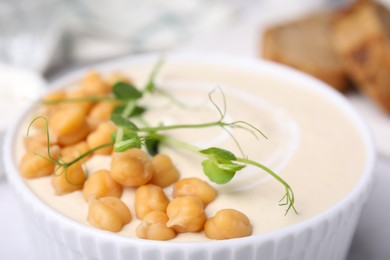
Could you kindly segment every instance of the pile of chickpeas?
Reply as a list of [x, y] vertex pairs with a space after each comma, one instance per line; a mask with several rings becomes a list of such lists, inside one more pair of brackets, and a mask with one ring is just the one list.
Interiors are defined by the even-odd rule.
[[[39, 110], [38, 114], [44, 116], [48, 121], [50, 144], [47, 143], [45, 120], [35, 120], [33, 134], [25, 138], [25, 153], [20, 162], [20, 173], [27, 179], [50, 176], [52, 185], [57, 195], [64, 195], [77, 191], [82, 192], [88, 207], [87, 221], [93, 226], [107, 231], [118, 232], [133, 219], [130, 209], [121, 198], [124, 189], [133, 189], [136, 197], [130, 206], [134, 207], [135, 217], [141, 221], [136, 230], [136, 236], [142, 239], [161, 240], [169, 240], [184, 232], [203, 232], [210, 239], [229, 239], [252, 235], [252, 227], [246, 215], [234, 209], [222, 209], [209, 219], [205, 212], [206, 206], [217, 198], [217, 190], [205, 181], [195, 178], [180, 178], [180, 174], [167, 154], [158, 154], [152, 157], [141, 149], [135, 148], [122, 152], [115, 152], [112, 145], [98, 150], [67, 168], [60, 167], [48, 159], [47, 147], [50, 146], [50, 157], [63, 163], [72, 161], [87, 151], [111, 141], [111, 134], [118, 130], [110, 120], [111, 114], [118, 104], [114, 101], [82, 102], [62, 102], [44, 105]], [[118, 81], [130, 82], [128, 78], [118, 74], [113, 74], [104, 79], [98, 72], [88, 72], [78, 86], [70, 90], [58, 90], [47, 95], [43, 100], [50, 101], [59, 101], [71, 98], [102, 97], [110, 95], [112, 86]], [[87, 174], [83, 164], [95, 154], [111, 156], [110, 169], [103, 169]], [[166, 187], [172, 187], [173, 192], [168, 197], [165, 191]]]

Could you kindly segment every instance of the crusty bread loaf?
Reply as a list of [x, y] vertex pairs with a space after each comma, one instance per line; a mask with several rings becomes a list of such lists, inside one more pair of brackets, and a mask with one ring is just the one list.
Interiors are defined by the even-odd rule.
[[327, 13], [323, 13], [310, 16], [297, 21], [290, 22], [270, 28], [263, 34], [262, 57], [291, 66], [308, 73], [326, 82], [335, 88], [340, 91], [346, 91], [348, 84], [348, 80], [346, 74], [338, 57], [335, 53], [331, 44], [330, 34], [331, 22], [333, 18], [333, 14]]
[[390, 114], [390, 12], [383, 6], [372, 1], [363, 0], [358, 2], [349, 9], [340, 14], [334, 21], [332, 31], [332, 37], [335, 50], [342, 61], [347, 72], [361, 90], [377, 102]]

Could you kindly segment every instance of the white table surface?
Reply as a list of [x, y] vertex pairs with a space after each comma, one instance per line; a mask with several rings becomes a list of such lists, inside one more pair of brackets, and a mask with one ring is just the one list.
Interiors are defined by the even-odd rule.
[[[349, 95], [349, 99], [369, 125], [378, 144], [378, 158], [375, 173], [375, 186], [365, 206], [349, 253], [348, 260], [390, 260], [390, 205], [389, 201], [390, 193], [390, 117], [385, 115], [368, 99], [359, 95]], [[272, 12], [266, 13], [262, 12], [263, 16], [258, 16], [254, 9], [247, 17], [224, 32], [195, 40], [181, 46], [182, 50], [198, 50], [213, 51], [237, 54], [250, 57], [258, 56], [260, 36], [262, 28], [272, 20]], [[0, 260], [13, 260], [32, 259], [31, 253], [32, 249], [24, 224], [25, 217], [19, 207], [15, 195], [4, 178], [0, 183]], [[290, 15], [286, 10], [286, 16]], [[274, 0], [277, 2], [282, 3], [278, 0]]]

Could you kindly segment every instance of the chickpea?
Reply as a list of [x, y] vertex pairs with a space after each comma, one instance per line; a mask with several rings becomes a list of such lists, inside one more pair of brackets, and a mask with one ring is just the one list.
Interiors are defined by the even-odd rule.
[[[51, 182], [54, 189], [57, 195], [63, 195], [77, 190], [81, 190], [86, 179], [86, 174], [84, 171], [80, 162], [78, 162], [65, 169], [64, 168], [58, 169], [56, 168], [55, 172], [52, 176]], [[72, 160], [71, 158], [63, 158], [63, 161], [68, 162]]]
[[137, 148], [133, 148], [128, 150], [124, 152], [114, 152], [112, 156], [111, 165], [111, 177], [116, 181], [124, 186], [130, 187], [134, 187], [143, 185], [147, 183], [151, 178], [153, 174], [153, 167], [150, 159], [148, 155], [143, 151]]
[[[90, 148], [87, 143], [88, 142], [82, 141], [78, 143], [76, 143], [76, 144], [64, 147], [61, 151], [61, 156], [63, 157], [76, 158], [90, 150]], [[81, 163], [83, 163], [90, 159], [92, 155], [89, 155], [80, 160]]]
[[[61, 108], [66, 109], [69, 107], [77, 107], [84, 111], [86, 115], [87, 114], [88, 114], [94, 106], [96, 102], [90, 101], [76, 101], [78, 102], [63, 103], [61, 104]], [[66, 98], [69, 99], [74, 99], [87, 98], [88, 96], [88, 94], [80, 90], [74, 90], [67, 92]]]
[[[47, 135], [45, 131], [41, 131], [33, 135], [27, 136], [24, 139], [24, 145], [26, 149], [26, 150], [33, 151], [38, 150], [41, 148], [47, 147]], [[51, 137], [50, 139], [51, 145], [55, 144], [54, 143]]]
[[177, 169], [173, 164], [169, 156], [168, 156], [164, 154], [158, 154], [152, 158], [152, 162], [154, 170], [154, 173], [150, 181], [150, 183], [157, 185], [164, 188], [170, 185], [179, 179], [180, 175], [179, 171]]
[[81, 90], [89, 96], [102, 96], [106, 95], [110, 92], [110, 88], [103, 80], [101, 76], [98, 72], [94, 71], [91, 71], [86, 74], [82, 80], [81, 85]]
[[56, 135], [61, 136], [67, 136], [65, 135], [73, 134], [81, 129], [85, 125], [86, 121], [86, 114], [79, 107], [75, 106], [70, 106], [66, 109], [60, 109], [54, 114], [50, 120], [49, 125], [51, 129]]
[[100, 123], [107, 121], [109, 121], [111, 117], [111, 114], [118, 104], [117, 102], [100, 102], [95, 105], [90, 112], [87, 119], [88, 120], [88, 124], [90, 125], [92, 129], [96, 129]]
[[89, 132], [89, 128], [87, 124], [86, 126], [81, 129], [77, 132], [73, 134], [65, 136], [58, 136], [57, 139], [57, 143], [62, 146], [67, 146], [75, 144], [85, 139]]
[[[64, 90], [56, 90], [46, 95], [43, 100], [45, 102], [50, 102], [61, 101], [65, 99], [67, 94], [66, 93]], [[58, 104], [48, 104], [48, 106], [53, 107], [51, 106], [55, 106]]]
[[168, 240], [172, 239], [176, 236], [176, 232], [172, 228], [168, 228], [166, 225], [168, 221], [168, 217], [165, 212], [157, 211], [152, 211], [147, 214], [139, 225], [136, 230], [136, 234], [138, 238], [144, 239], [155, 240]]
[[[44, 102], [49, 102], [44, 104], [43, 108], [42, 106], [43, 111], [40, 111], [39, 115], [44, 116], [47, 118], [51, 118], [49, 117], [65, 103], [63, 103], [59, 102], [66, 98], [66, 91], [62, 90], [58, 90], [51, 92], [45, 96], [42, 100]], [[40, 126], [45, 127], [44, 122], [40, 120], [39, 120], [38, 124], [40, 124]], [[49, 103], [52, 102], [54, 103]]]
[[161, 187], [152, 184], [148, 184], [138, 187], [135, 193], [135, 210], [137, 218], [142, 220], [149, 212], [154, 211], [158, 211], [165, 212], [169, 201], [167, 197]]
[[[54, 163], [40, 156], [48, 157], [47, 148], [43, 147], [38, 149], [27, 151], [21, 159], [20, 164], [20, 171], [22, 176], [29, 179], [41, 177], [51, 175], [54, 171], [55, 167]], [[52, 146], [50, 150], [50, 154], [54, 159], [58, 159], [59, 152], [60, 148], [56, 146]]]
[[93, 226], [105, 230], [109, 231], [116, 232], [120, 231], [124, 225], [129, 223], [132, 217], [129, 209], [119, 198], [115, 197], [104, 197], [100, 199], [91, 199], [89, 203], [89, 208], [87, 220]]
[[69, 145], [74, 144], [80, 141], [85, 138], [89, 131], [86, 119], [85, 113], [82, 109], [77, 106], [68, 106], [70, 107], [60, 109], [55, 112], [50, 119], [49, 124], [50, 130], [57, 136], [59, 145]]
[[184, 196], [173, 199], [168, 205], [167, 210], [167, 214], [169, 218], [167, 225], [168, 227], [172, 228], [177, 232], [197, 232], [202, 230], [205, 222], [206, 222], [206, 215], [204, 211], [203, 203], [199, 198], [191, 196]]
[[[101, 124], [100, 124], [97, 129], [88, 135], [87, 139], [87, 143], [89, 147], [94, 148], [107, 143], [111, 142], [112, 140], [111, 134], [117, 131], [116, 127], [113, 123], [109, 122], [105, 122]], [[113, 145], [99, 149], [94, 152], [96, 154], [106, 155], [111, 154], [113, 149]]]
[[206, 182], [197, 178], [193, 177], [195, 178], [188, 178], [182, 179], [175, 183], [173, 189], [173, 196], [174, 198], [182, 196], [195, 196], [197, 197], [203, 202], [204, 206], [205, 206], [215, 199], [217, 195], [217, 193], [216, 189]]
[[220, 240], [223, 239], [228, 239], [249, 236], [252, 234], [252, 226], [247, 216], [239, 211], [232, 209], [224, 209], [217, 212], [215, 216], [207, 220], [206, 225], [205, 223], [204, 231], [207, 237]]
[[105, 170], [99, 170], [88, 177], [84, 184], [83, 191], [84, 200], [88, 201], [91, 197], [98, 198], [110, 196], [117, 197], [121, 197], [123, 189], [121, 185], [114, 181], [111, 177], [109, 171]]

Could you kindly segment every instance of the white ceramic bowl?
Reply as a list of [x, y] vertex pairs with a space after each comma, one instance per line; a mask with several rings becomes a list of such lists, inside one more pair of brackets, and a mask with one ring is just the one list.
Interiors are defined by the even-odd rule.
[[[4, 145], [6, 173], [10, 183], [18, 195], [29, 223], [30, 232], [34, 242], [38, 259], [104, 259], [117, 260], [121, 259], [164, 260], [193, 259], [252, 260], [256, 259], [279, 260], [295, 259], [300, 260], [340, 260], [345, 258], [355, 229], [360, 212], [370, 190], [372, 182], [372, 173], [374, 162], [374, 151], [370, 135], [357, 114], [343, 97], [319, 81], [303, 74], [282, 66], [258, 60], [223, 55], [199, 53], [168, 54], [165, 58], [171, 62], [181, 61], [190, 62], [204, 62], [218, 66], [224, 66], [243, 69], [273, 78], [278, 81], [295, 82], [303, 87], [313, 89], [333, 102], [353, 123], [363, 141], [367, 162], [362, 176], [354, 188], [345, 197], [323, 212], [306, 220], [275, 231], [238, 239], [219, 241], [193, 242], [166, 242], [142, 240], [120, 236], [83, 225], [59, 213], [40, 200], [28, 187], [18, 172], [17, 162], [13, 156], [14, 144], [17, 130], [22, 121], [23, 116], [7, 134]], [[98, 65], [93, 67], [103, 71], [110, 71], [118, 68], [151, 64], [155, 63], [156, 55], [130, 57]], [[80, 70], [66, 76], [51, 84], [53, 87], [64, 85], [81, 77], [86, 70]]]

